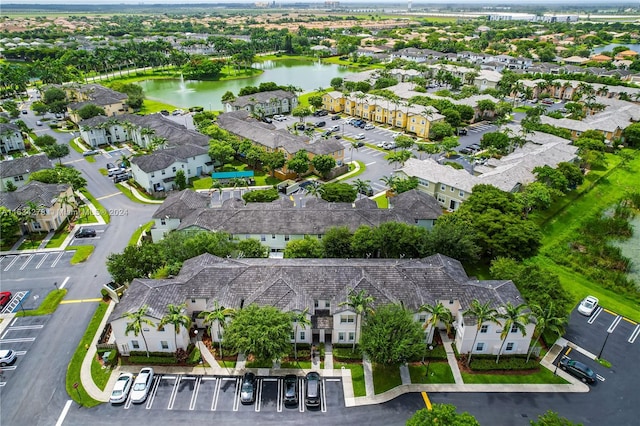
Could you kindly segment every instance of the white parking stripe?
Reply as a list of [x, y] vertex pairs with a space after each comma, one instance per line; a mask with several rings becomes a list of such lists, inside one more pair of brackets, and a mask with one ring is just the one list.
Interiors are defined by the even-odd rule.
[[66, 277], [62, 284], [61, 284], [59, 288], [62, 289], [64, 288], [70, 278], [71, 277]]
[[72, 403], [72, 400], [68, 400], [65, 404], [65, 405], [55, 425], [56, 426], [61, 426], [63, 423]]
[[255, 394], [255, 412], [259, 412], [261, 408], [262, 383], [263, 379], [257, 379], [256, 382], [256, 387], [254, 390]]
[[24, 270], [29, 263], [34, 257], [33, 253], [32, 255], [30, 255], [26, 261], [20, 268], [21, 271]]
[[9, 330], [25, 330], [36, 329], [40, 329], [44, 327], [44, 325], [30, 325], [28, 326], [11, 326], [10, 325]]
[[40, 260], [38, 264], [37, 264], [35, 269], [39, 269], [41, 266], [45, 261], [48, 257], [50, 253], [46, 253], [42, 259]]
[[327, 412], [326, 401], [326, 392], [325, 390], [326, 384], [324, 380], [324, 378], [321, 383], [321, 411], [325, 413]]
[[598, 374], [596, 374], [596, 378], [599, 380], [604, 382], [606, 379], [602, 376]]
[[236, 382], [236, 386], [234, 394], [234, 398], [233, 411], [238, 411], [240, 401], [240, 397], [241, 381], [235, 378]]
[[299, 399], [298, 397], [299, 403], [299, 412], [301, 412], [301, 413], [305, 411], [304, 394], [304, 383], [305, 383], [303, 378], [300, 378], [299, 381]]
[[612, 333], [615, 329], [622, 319], [622, 316], [617, 316], [609, 327], [607, 331], [607, 333]]
[[377, 163], [374, 161], [373, 162], [367, 163], [366, 162], [365, 166], [369, 166]]
[[596, 310], [588, 320], [587, 323], [589, 324], [593, 324], [594, 320], [595, 321], [598, 316], [603, 310], [601, 306], [597, 306]]
[[9, 371], [16, 370], [17, 367], [14, 365], [12, 366], [8, 366], [2, 367], [2, 370], [5, 371]]
[[22, 256], [23, 255], [18, 255], [20, 256], [15, 256], [12, 260], [4, 269], [4, 271], [8, 271], [18, 259], [18, 258]]
[[636, 339], [640, 333], [640, 324], [638, 324], [630, 336], [628, 340], [629, 343], [634, 343]]
[[194, 410], [195, 408], [196, 403], [200, 385], [202, 376], [197, 376], [196, 381], [194, 392], [193, 392], [189, 408], [189, 410]]
[[35, 339], [35, 337], [29, 337], [25, 338], [5, 339], [1, 339], [0, 342], [3, 343], [14, 343], [29, 342], [33, 342]]
[[284, 403], [283, 398], [282, 388], [283, 384], [283, 380], [279, 379], [278, 378], [277, 397], [277, 412], [282, 412]]
[[179, 383], [183, 377], [179, 376], [177, 380], [174, 381], [174, 385], [167, 408], [167, 409], [172, 411], [175, 400], [177, 393]]
[[60, 252], [60, 253], [54, 262], [52, 263], [51, 268], [55, 267], [61, 258], [64, 254], [66, 252]]
[[222, 380], [217, 380], [216, 384], [214, 388], [214, 393], [212, 399], [211, 407], [211, 411], [215, 411], [217, 407], [218, 398]]

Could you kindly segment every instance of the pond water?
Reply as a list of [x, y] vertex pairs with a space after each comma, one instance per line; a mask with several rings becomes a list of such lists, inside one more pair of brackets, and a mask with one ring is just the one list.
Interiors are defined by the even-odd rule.
[[633, 234], [631, 238], [621, 241], [613, 241], [612, 244], [620, 248], [623, 255], [631, 260], [631, 266], [628, 276], [636, 282], [636, 288], [640, 289], [640, 215], [636, 215], [630, 222], [633, 227]]
[[635, 51], [640, 53], [640, 44], [610, 44], [603, 46], [594, 48], [593, 51], [594, 54], [599, 54], [600, 52], [607, 51], [612, 52], [614, 48], [620, 46], [624, 46], [631, 50]]
[[210, 110], [222, 110], [222, 97], [228, 90], [237, 95], [240, 89], [247, 86], [256, 86], [264, 82], [274, 82], [279, 85], [285, 86], [292, 85], [300, 88], [305, 92], [313, 91], [320, 87], [327, 88], [334, 77], [341, 77], [352, 72], [346, 67], [338, 65], [288, 59], [273, 61], [267, 61], [253, 64], [252, 67], [264, 70], [262, 74], [254, 77], [223, 81], [206, 81], [177, 79], [147, 80], [137, 83], [142, 87], [147, 98], [183, 108], [194, 106], [200, 106]]

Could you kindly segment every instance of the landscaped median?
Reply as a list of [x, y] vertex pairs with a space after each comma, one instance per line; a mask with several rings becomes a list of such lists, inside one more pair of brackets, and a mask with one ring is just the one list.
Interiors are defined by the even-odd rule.
[[49, 293], [40, 304], [37, 309], [33, 310], [21, 310], [16, 312], [16, 316], [20, 317], [27, 316], [33, 316], [48, 315], [53, 313], [57, 308], [60, 303], [67, 293], [67, 289], [57, 289], [49, 292]]

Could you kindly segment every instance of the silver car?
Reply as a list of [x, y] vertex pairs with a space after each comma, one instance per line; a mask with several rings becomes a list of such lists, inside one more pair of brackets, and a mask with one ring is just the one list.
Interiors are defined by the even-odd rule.
[[141, 369], [141, 370], [135, 380], [131, 392], [131, 403], [141, 403], [145, 401], [153, 383], [154, 373], [153, 369], [149, 367]]
[[125, 402], [130, 391], [133, 380], [133, 375], [130, 373], [121, 373], [116, 382], [113, 389], [111, 394], [110, 401], [113, 404], [117, 404]]

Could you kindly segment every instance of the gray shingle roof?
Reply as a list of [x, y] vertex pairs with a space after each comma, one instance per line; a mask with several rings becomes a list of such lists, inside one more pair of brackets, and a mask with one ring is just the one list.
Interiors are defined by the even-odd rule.
[[474, 299], [491, 302], [495, 308], [508, 302], [516, 304], [524, 301], [511, 281], [478, 281], [469, 279], [462, 266], [457, 260], [441, 255], [416, 260], [368, 259], [221, 259], [208, 253], [186, 261], [178, 276], [173, 279], [157, 280], [135, 279], [110, 317], [110, 321], [123, 317], [126, 313], [135, 311], [145, 304], [149, 306], [149, 316], [160, 319], [164, 314], [167, 303], [179, 304], [190, 298], [207, 298], [208, 308], [213, 305], [214, 300], [226, 307], [237, 308], [253, 303], [260, 305], [272, 305], [284, 310], [309, 308], [312, 316], [315, 312], [314, 300], [331, 300], [331, 314], [347, 309], [337, 305], [345, 300], [350, 291], [363, 289], [375, 298], [374, 306], [389, 303], [401, 303], [408, 309], [415, 311], [424, 303], [434, 304], [442, 300], [459, 300], [464, 311]]
[[203, 146], [188, 144], [170, 147], [170, 148], [156, 150], [151, 154], [134, 157], [129, 161], [137, 166], [146, 173], [164, 169], [176, 162], [187, 162], [187, 158], [205, 154], [208, 154], [208, 149]]
[[291, 92], [283, 90], [276, 90], [272, 91], [260, 92], [254, 94], [242, 96], [237, 97], [234, 101], [229, 103], [235, 107], [242, 108], [249, 105], [253, 105], [259, 103], [269, 103], [273, 99], [294, 99], [298, 96]]
[[51, 162], [44, 153], [26, 157], [22, 157], [10, 160], [0, 162], [0, 177], [3, 178], [16, 176], [37, 171], [43, 169], [51, 168]]
[[48, 184], [36, 181], [32, 181], [12, 192], [0, 192], [0, 205], [6, 207], [11, 210], [15, 210], [27, 206], [27, 202], [33, 202], [38, 206], [49, 207], [53, 206], [62, 192], [67, 191], [70, 185], [66, 184]]
[[162, 218], [166, 217], [183, 219], [187, 215], [196, 209], [208, 207], [210, 204], [210, 199], [208, 195], [193, 191], [185, 190], [179, 192], [170, 194], [164, 201], [160, 207], [156, 210], [152, 217], [155, 218]]

